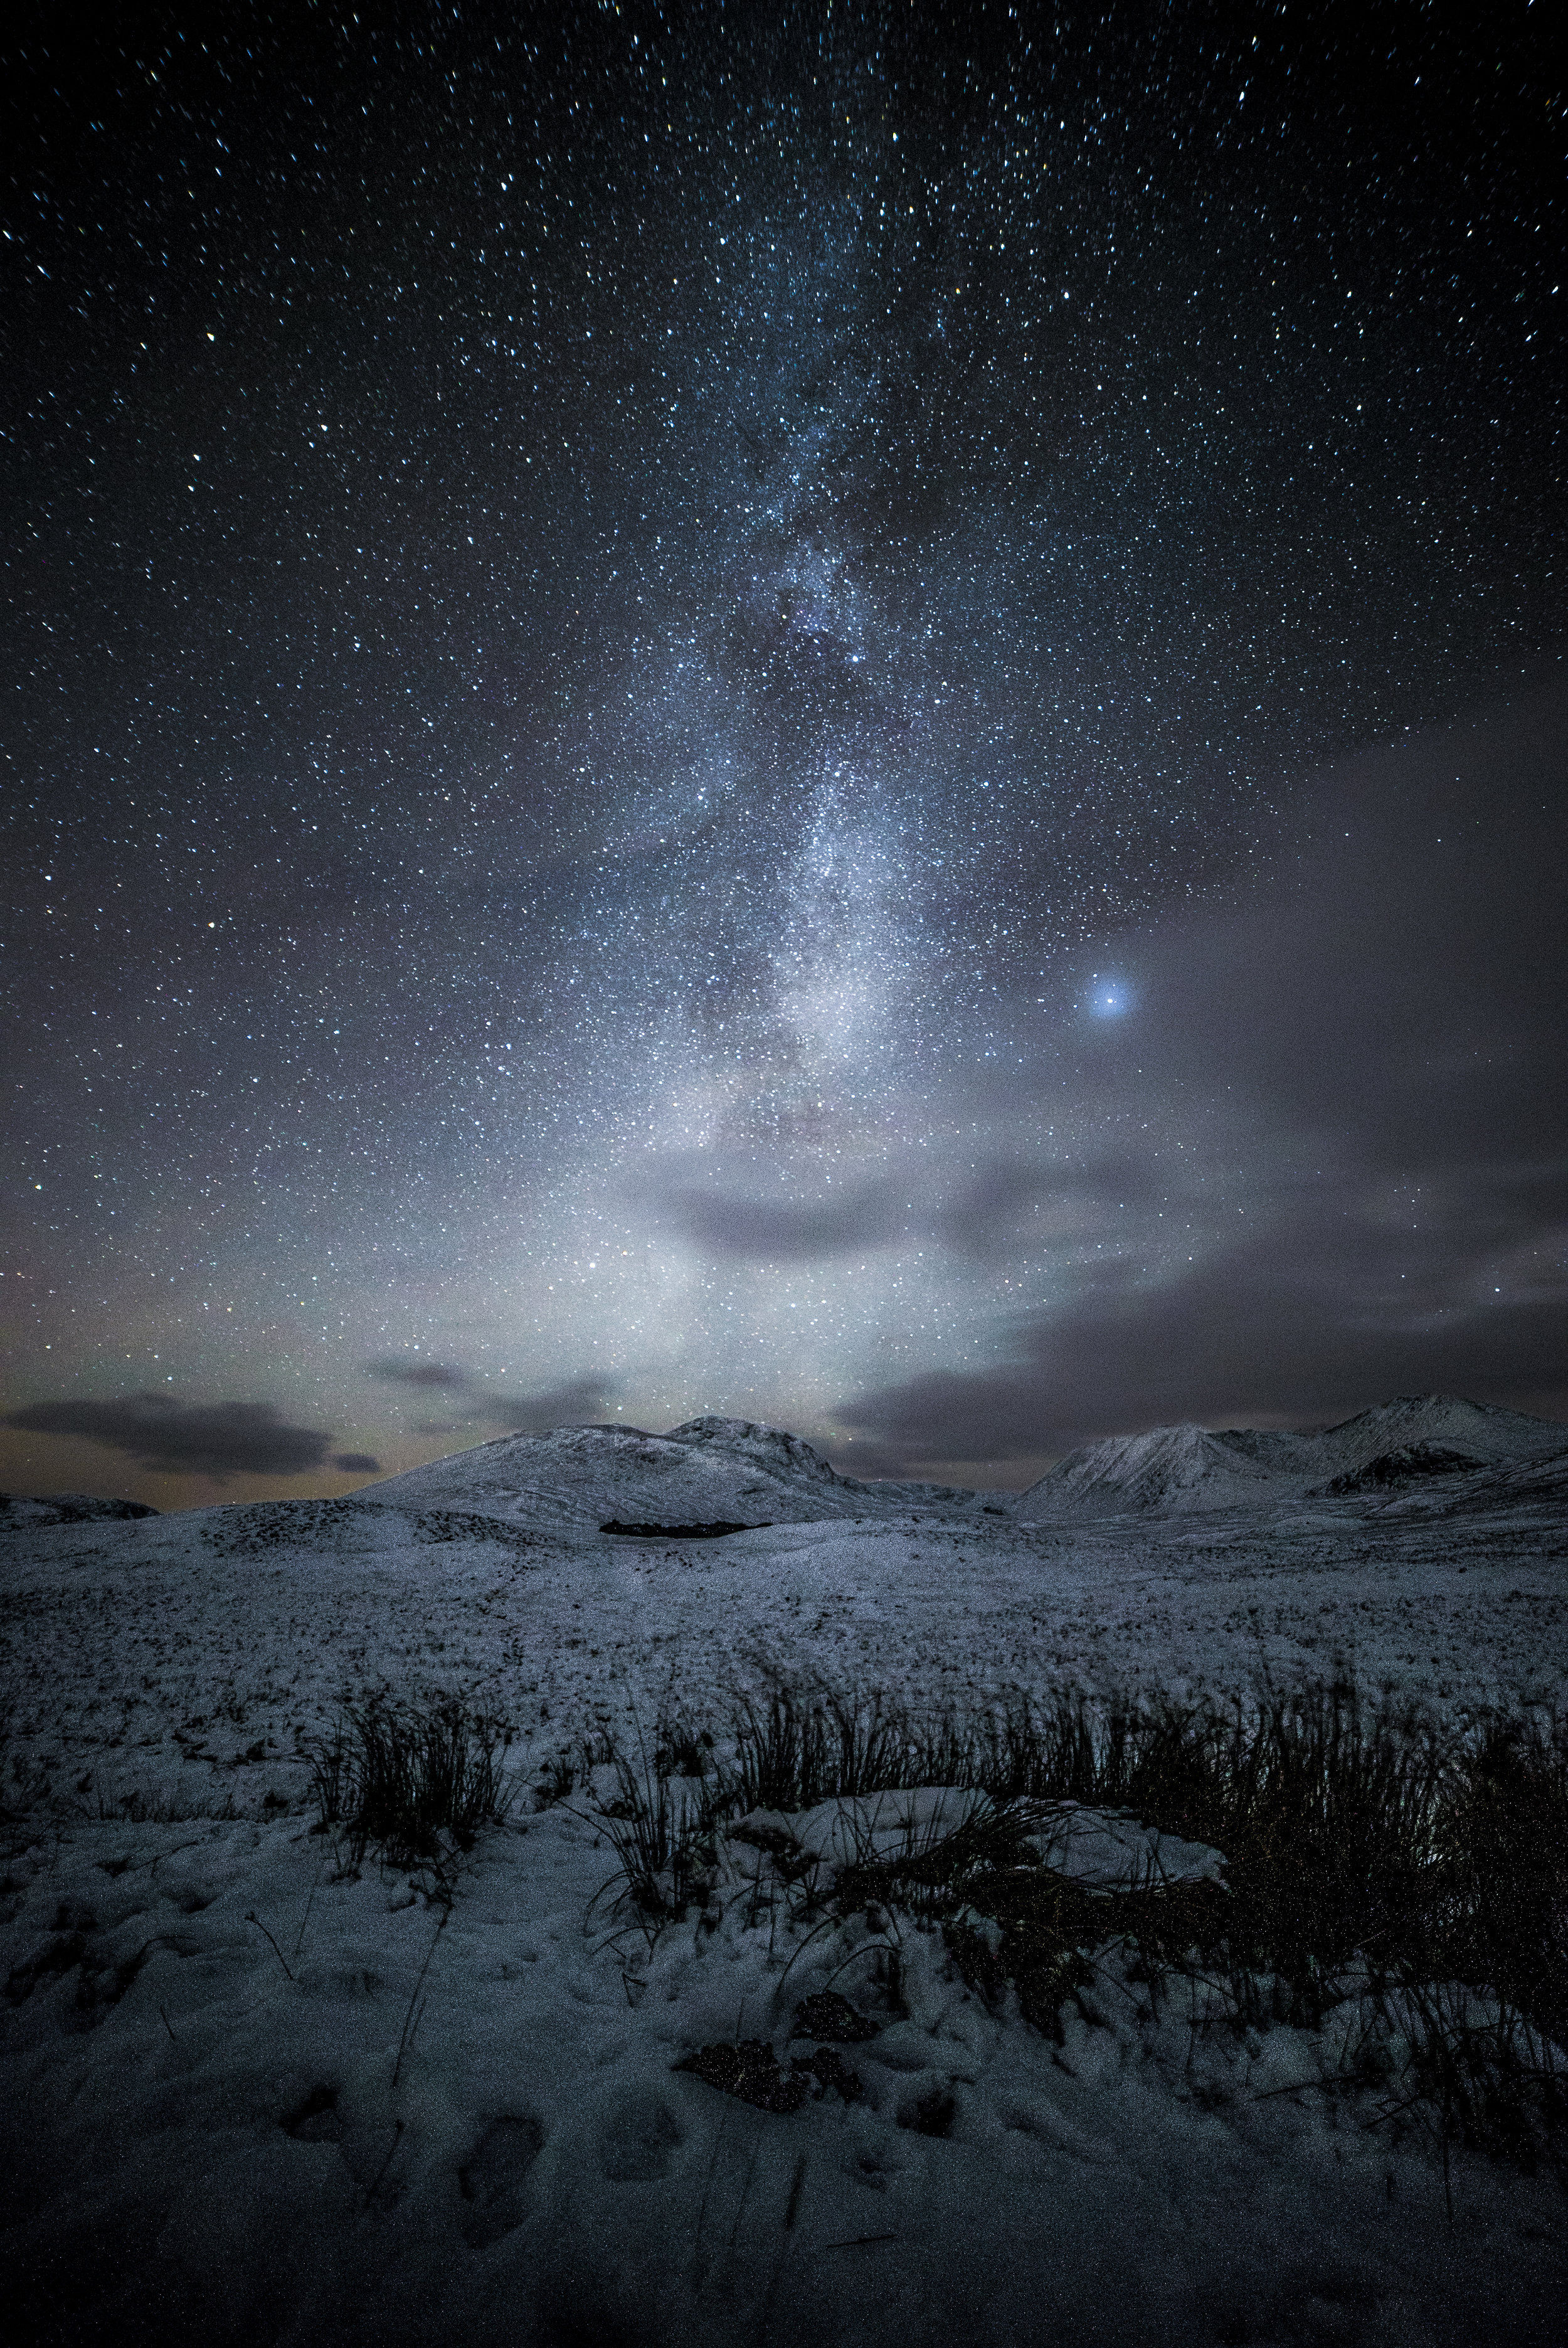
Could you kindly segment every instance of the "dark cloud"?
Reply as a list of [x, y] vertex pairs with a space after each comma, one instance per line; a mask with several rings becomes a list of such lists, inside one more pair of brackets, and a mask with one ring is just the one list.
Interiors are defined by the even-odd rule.
[[526, 1395], [477, 1395], [474, 1399], [475, 1415], [516, 1432], [542, 1432], [558, 1426], [598, 1422], [610, 1415], [611, 1389], [594, 1376], [587, 1375]]
[[423, 1389], [465, 1389], [469, 1383], [466, 1373], [456, 1365], [431, 1361], [411, 1361], [400, 1355], [375, 1360], [365, 1365], [367, 1374], [380, 1380]]
[[1262, 1235], [1166, 1287], [1109, 1272], [1082, 1290], [1067, 1311], [1033, 1317], [1018, 1326], [1016, 1358], [979, 1373], [930, 1372], [845, 1406], [842, 1420], [864, 1437], [841, 1462], [863, 1473], [900, 1474], [931, 1459], [998, 1463], [1054, 1456], [1098, 1436], [1190, 1420], [1211, 1424], [1324, 1424], [1403, 1392], [1444, 1391], [1555, 1416], [1568, 1414], [1568, 1368], [1562, 1292], [1452, 1301], [1447, 1281], [1389, 1278], [1379, 1233], [1346, 1231], [1336, 1223], [1282, 1248], [1274, 1235]]
[[994, 1159], [978, 1170], [972, 1179], [957, 1186], [943, 1202], [932, 1223], [933, 1232], [959, 1251], [986, 1254], [1012, 1236], [1020, 1224], [1037, 1213], [1066, 1188], [1061, 1171], [1012, 1159]]
[[73, 1399], [35, 1404], [5, 1415], [4, 1425], [30, 1432], [84, 1437], [130, 1456], [144, 1468], [159, 1471], [224, 1478], [233, 1475], [294, 1476], [319, 1469], [329, 1456], [330, 1434], [285, 1423], [273, 1405], [230, 1401], [208, 1406], [182, 1405], [158, 1394], [145, 1392], [109, 1401]]
[[1038, 1460], [1091, 1437], [1175, 1421], [1312, 1423], [1409, 1391], [1449, 1391], [1556, 1416], [1568, 1414], [1568, 1172], [1560, 1078], [1568, 1046], [1568, 925], [1562, 921], [1561, 873], [1568, 868], [1568, 706], [1557, 694], [1501, 722], [1346, 764], [1321, 790], [1283, 880], [1239, 908], [1202, 911], [1123, 942], [1136, 1007], [1124, 1020], [1085, 1027], [1074, 1045], [1071, 1087], [1079, 1116], [1100, 1138], [1071, 1165], [999, 1165], [956, 1189], [935, 1228], [952, 1248], [991, 1255], [1036, 1232], [1024, 1286], [1040, 1301], [1015, 1318], [1001, 1361], [977, 1371], [933, 1370], [854, 1399], [840, 1416], [860, 1438], [844, 1458], [863, 1472], [906, 1473], [917, 1462]]
[[343, 1472], [370, 1474], [380, 1473], [380, 1462], [375, 1457], [364, 1453], [346, 1452], [333, 1455], [331, 1465]]
[[1107, 1216], [1142, 1208], [1168, 1187], [1168, 1177], [1135, 1158], [1097, 1146], [1079, 1148], [1071, 1159], [1055, 1157], [1032, 1162], [1017, 1156], [983, 1162], [969, 1177], [954, 1183], [927, 1219], [926, 1232], [958, 1255], [991, 1262], [1102, 1229]]
[[996, 1156], [942, 1182], [923, 1166], [906, 1179], [864, 1185], [837, 1196], [798, 1201], [742, 1195], [719, 1186], [674, 1188], [665, 1193], [661, 1203], [691, 1241], [713, 1254], [762, 1262], [811, 1261], [936, 1240], [960, 1255], [989, 1260], [1016, 1247], [1020, 1240], [1076, 1224], [1087, 1208], [1097, 1212], [1102, 1198], [1149, 1192], [1148, 1174], [1121, 1162], [1030, 1160], [1015, 1156]]

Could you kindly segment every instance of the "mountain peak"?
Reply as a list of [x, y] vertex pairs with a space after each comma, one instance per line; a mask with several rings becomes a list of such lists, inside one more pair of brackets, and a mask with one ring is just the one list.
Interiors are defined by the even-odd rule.
[[1069, 1455], [1019, 1498], [1019, 1513], [1197, 1509], [1294, 1500], [1315, 1489], [1337, 1496], [1371, 1495], [1461, 1462], [1470, 1469], [1515, 1468], [1568, 1451], [1568, 1426], [1459, 1397], [1426, 1395], [1396, 1397], [1327, 1428], [1286, 1431], [1232, 1428], [1216, 1433], [1188, 1424], [1101, 1439]]

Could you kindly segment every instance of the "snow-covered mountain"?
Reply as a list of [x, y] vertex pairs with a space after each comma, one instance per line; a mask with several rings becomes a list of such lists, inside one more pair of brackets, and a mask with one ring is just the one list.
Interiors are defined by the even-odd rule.
[[1008, 1512], [1011, 1497], [923, 1483], [866, 1482], [840, 1475], [808, 1442], [784, 1430], [742, 1419], [704, 1415], [661, 1435], [618, 1426], [567, 1426], [544, 1434], [505, 1436], [367, 1488], [364, 1498], [396, 1506], [459, 1508], [532, 1525], [581, 1528], [612, 1523], [678, 1527], [723, 1523], [754, 1527], [931, 1512], [946, 1516]]
[[1328, 1429], [1211, 1431], [1193, 1424], [1103, 1439], [1071, 1454], [1020, 1496], [915, 1482], [866, 1481], [840, 1474], [811, 1444], [784, 1429], [709, 1414], [660, 1435], [617, 1426], [569, 1426], [539, 1435], [507, 1435], [365, 1488], [362, 1498], [396, 1506], [458, 1508], [542, 1528], [583, 1529], [613, 1523], [682, 1527], [718, 1523], [754, 1527], [921, 1514], [955, 1518], [1015, 1516], [1026, 1521], [1130, 1511], [1167, 1513], [1283, 1505], [1310, 1497], [1385, 1504], [1413, 1494], [1481, 1505], [1498, 1477], [1500, 1499], [1514, 1473], [1561, 1458], [1568, 1477], [1568, 1426], [1491, 1406], [1433, 1395], [1395, 1398]]
[[1560, 1460], [1568, 1475], [1568, 1426], [1460, 1398], [1430, 1395], [1397, 1398], [1324, 1430], [1208, 1430], [1190, 1425], [1103, 1439], [1070, 1454], [1018, 1498], [1016, 1512], [1023, 1519], [1123, 1511], [1184, 1511], [1287, 1502], [1308, 1496], [1388, 1500], [1441, 1484], [1443, 1505], [1458, 1505], [1483, 1487], [1504, 1491], [1520, 1473]]
[[1500, 1407], [1447, 1395], [1403, 1396], [1368, 1410], [1325, 1431], [1284, 1439], [1310, 1446], [1328, 1475], [1363, 1468], [1376, 1458], [1419, 1447], [1467, 1455], [1479, 1464], [1492, 1467], [1520, 1466], [1568, 1449], [1568, 1426]]
[[1019, 1498], [1016, 1511], [1025, 1518], [1062, 1510], [1234, 1506], [1266, 1498], [1272, 1480], [1268, 1471], [1219, 1437], [1192, 1424], [1104, 1439], [1070, 1454]]
[[[1548, 1503], [1560, 1488], [1568, 1514], [1568, 1426], [1463, 1399], [1430, 1395], [1398, 1398], [1324, 1430], [1208, 1429], [1191, 1424], [1104, 1438], [1071, 1453], [1021, 1495], [912, 1481], [865, 1480], [842, 1474], [804, 1438], [773, 1426], [715, 1415], [697, 1416], [661, 1435], [619, 1425], [580, 1425], [498, 1437], [362, 1488], [348, 1500], [266, 1503], [269, 1540], [318, 1538], [317, 1518], [352, 1518], [373, 1541], [386, 1512], [453, 1511], [575, 1540], [633, 1528], [684, 1532], [898, 1518], [1041, 1522], [1121, 1514], [1160, 1515], [1286, 1506], [1305, 1500], [1347, 1508], [1408, 1506], [1443, 1511]], [[0, 1494], [0, 1531], [17, 1533], [92, 1519], [153, 1514], [136, 1503], [62, 1494], [32, 1499]], [[240, 1510], [217, 1511], [240, 1533]]]

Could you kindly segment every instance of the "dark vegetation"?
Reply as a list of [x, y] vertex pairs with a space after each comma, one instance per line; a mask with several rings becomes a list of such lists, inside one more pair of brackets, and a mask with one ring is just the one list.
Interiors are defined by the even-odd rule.
[[37, 1497], [0, 1492], [0, 1527], [11, 1519], [29, 1529], [93, 1521], [138, 1519], [159, 1514], [152, 1506], [121, 1498], [73, 1494], [57, 1494]]
[[394, 1513], [381, 1504], [349, 1496], [337, 1498], [233, 1504], [207, 1515], [200, 1532], [205, 1548], [224, 1558], [257, 1558], [275, 1550], [316, 1549], [324, 1554], [342, 1554], [346, 1536], [359, 1536], [366, 1550], [384, 1544], [388, 1519], [405, 1523], [416, 1541], [433, 1545], [470, 1540], [499, 1546], [519, 1554], [538, 1548], [539, 1535], [528, 1529], [478, 1512], [437, 1509]]
[[673, 2067], [692, 2072], [723, 2091], [764, 2110], [786, 2113], [797, 2109], [809, 2095], [818, 2097], [834, 2091], [848, 2103], [859, 2098], [862, 2084], [834, 2046], [821, 2045], [809, 2059], [780, 2062], [770, 2045], [753, 2039], [733, 2043], [721, 2042], [703, 2046]]
[[332, 1744], [318, 1751], [313, 1760], [313, 1787], [323, 1827], [342, 1828], [356, 1866], [373, 1847], [392, 1866], [405, 1866], [471, 1849], [482, 1827], [505, 1817], [510, 1791], [498, 1763], [507, 1737], [500, 1725], [450, 1702], [423, 1712], [381, 1701], [347, 1714]]
[[[591, 1803], [619, 1862], [610, 1921], [648, 1943], [696, 1910], [698, 1931], [715, 1929], [730, 1900], [787, 1922], [783, 1948], [827, 1932], [876, 1951], [896, 2008], [901, 1929], [938, 1930], [976, 1993], [1049, 2033], [1114, 1953], [1155, 2000], [1184, 1982], [1200, 1985], [1238, 2032], [1284, 2020], [1313, 2029], [1333, 2013], [1345, 2027], [1344, 2085], [1379, 2088], [1384, 2117], [1426, 2115], [1450, 2137], [1568, 2168], [1568, 1720], [1516, 1718], [1448, 1728], [1332, 1687], [1241, 1703], [1104, 1707], [1074, 1692], [1028, 1711], [917, 1718], [885, 1703], [784, 1688], [738, 1700], [723, 1735], [667, 1722], [635, 1764], [603, 1742], [560, 1754], [534, 1788], [535, 1802], [582, 1797], [579, 1781], [597, 1764], [614, 1766], [616, 1791]], [[315, 1768], [323, 1818], [343, 1825], [358, 1853], [376, 1845], [395, 1860], [467, 1842], [507, 1807], [499, 1728], [449, 1706], [426, 1715], [384, 1707], [354, 1715]], [[1143, 1881], [1114, 1891], [1093, 1890], [1047, 1866], [1028, 1838], [1062, 1802], [1115, 1810], [1225, 1855], [1225, 1883]], [[831, 1869], [795, 1843], [788, 1818], [824, 1800], [937, 1784], [975, 1789], [988, 1797], [962, 1825], [890, 1857], [869, 1849]], [[715, 2084], [779, 2109], [810, 2091], [809, 2065], [783, 2066], [740, 2044], [692, 2058]], [[723, 1851], [746, 1842], [762, 1857], [739, 1891]], [[827, 2038], [826, 2007], [804, 2027]]]
[[766, 1521], [747, 1524], [722, 1520], [682, 1524], [634, 1523], [611, 1520], [601, 1525], [600, 1531], [605, 1535], [649, 1540], [696, 1540], [719, 1538], [744, 1531], [769, 1529]]

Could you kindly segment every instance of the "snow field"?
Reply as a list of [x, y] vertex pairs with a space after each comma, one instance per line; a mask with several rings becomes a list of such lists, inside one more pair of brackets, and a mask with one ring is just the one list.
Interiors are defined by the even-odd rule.
[[[858, 1519], [852, 1488], [778, 1431], [701, 1420], [674, 1437], [510, 1437], [349, 1500], [195, 1510], [174, 1518], [0, 1525], [0, 1653], [5, 1871], [0, 1879], [1, 2271], [30, 2348], [661, 2348], [825, 2343], [836, 2348], [1089, 2348], [1556, 2342], [1568, 2293], [1568, 2203], [1560, 2186], [1454, 2148], [1448, 2176], [1421, 2116], [1340, 2076], [1366, 2018], [1354, 1999], [1313, 2032], [1280, 2021], [1242, 2030], [1220, 1988], [1176, 1976], [1160, 1992], [1108, 1952], [1054, 2040], [968, 1989], [940, 1937], [905, 1914], [829, 1921], [762, 1900], [763, 1856], [729, 1830], [716, 1897], [659, 1933], [620, 1910], [608, 1767], [564, 1805], [511, 1815], [437, 1869], [352, 1868], [343, 1836], [312, 1834], [311, 1759], [351, 1706], [450, 1700], [507, 1726], [506, 1767], [526, 1789], [563, 1749], [612, 1742], [638, 1771], [663, 1719], [724, 1739], [738, 1701], [781, 1684], [859, 1692], [914, 1719], [1049, 1702], [1063, 1686], [1116, 1696], [1209, 1695], [1341, 1680], [1450, 1720], [1559, 1701], [1568, 1669], [1567, 1545], [1555, 1466], [1500, 1463], [1491, 1500], [1458, 1472], [1387, 1504], [1292, 1498], [1296, 1437], [1257, 1439], [1284, 1461], [1260, 1506], [1210, 1505], [1251, 1445], [1150, 1444], [1109, 1468], [1171, 1487], [1170, 1507], [1030, 1525], [988, 1497], [883, 1490]], [[831, 1985], [878, 2026], [840, 2051], [864, 2092], [763, 2112], [676, 2066], [702, 2045], [760, 2039], [786, 2059], [797, 2001]], [[1042, 1857], [1090, 1886], [1224, 1876], [1221, 1856], [1113, 1813], [1058, 1807], [1036, 1835]], [[934, 1786], [774, 1820], [831, 1869], [945, 1828], [975, 1797]], [[776, 1519], [723, 1540], [607, 1539], [602, 1522], [661, 1520], [672, 1495], [686, 1520]], [[1456, 1440], [1451, 1407], [1391, 1406], [1351, 1444]], [[1459, 1429], [1472, 1447], [1518, 1434], [1476, 1421]]]
[[1554, 1701], [1568, 1676], [1568, 1540], [1562, 1526], [1500, 1529], [1487, 1519], [1339, 1527], [1219, 1518], [1040, 1531], [924, 1519], [789, 1526], [686, 1546], [493, 1529], [493, 1536], [386, 1506], [293, 1529], [237, 1553], [225, 1509], [112, 1526], [66, 1526], [10, 1539], [0, 1550], [0, 1675], [8, 1759], [36, 1799], [67, 1798], [116, 1810], [124, 1799], [258, 1813], [268, 1792], [297, 1805], [308, 1787], [308, 1750], [349, 1703], [382, 1688], [417, 1703], [446, 1694], [505, 1719], [540, 1754], [603, 1723], [630, 1743], [636, 1725], [676, 1708], [694, 1725], [724, 1721], [736, 1691], [781, 1677], [883, 1691], [910, 1709], [973, 1705], [1058, 1686], [1211, 1694], [1341, 1676], [1447, 1711]]
[[[733, 1901], [717, 1931], [697, 1921], [665, 1931], [651, 1956], [582, 1928], [613, 1859], [593, 1823], [560, 1807], [489, 1833], [457, 1871], [448, 1909], [428, 1871], [340, 1870], [341, 1847], [291, 1822], [78, 1827], [13, 1861], [5, 1933], [12, 1969], [32, 1982], [9, 2012], [0, 2059], [11, 2137], [6, 2265], [43, 2339], [566, 2341], [1103, 2342], [1333, 2339], [1447, 2342], [1553, 2337], [1568, 2255], [1561, 2188], [1457, 2157], [1451, 2230], [1431, 2146], [1321, 2090], [1330, 2036], [1278, 2027], [1238, 2040], [1194, 1992], [1160, 2005], [1112, 1960], [1054, 2044], [968, 1992], [937, 1935], [902, 1930], [902, 2018], [875, 1982], [886, 1934], [824, 1933], [788, 1965], [789, 1931]], [[757, 2111], [671, 2067], [700, 2044], [759, 2035], [785, 2051], [795, 2003], [830, 1980], [881, 2027], [845, 2053], [865, 2092], [782, 2115]]]

